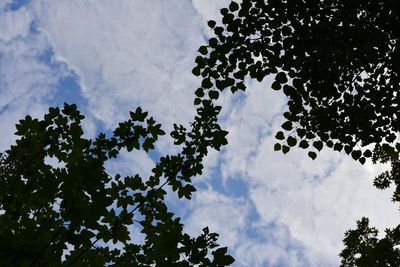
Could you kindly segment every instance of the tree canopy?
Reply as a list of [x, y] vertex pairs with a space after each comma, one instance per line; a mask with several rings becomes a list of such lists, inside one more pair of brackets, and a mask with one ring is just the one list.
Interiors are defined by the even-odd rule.
[[[251, 78], [261, 81], [268, 75], [274, 75], [273, 90], [282, 90], [287, 97], [288, 111], [283, 114], [286, 120], [282, 125], [282, 130], [276, 133], [277, 142], [273, 149], [287, 153], [295, 146], [308, 150], [308, 154], [313, 160], [324, 146], [346, 153], [363, 165], [368, 157], [375, 162], [391, 162], [392, 170], [375, 177], [374, 185], [381, 190], [395, 184], [394, 201], [400, 201], [399, 159], [400, 145], [398, 140], [399, 126], [400, 52], [399, 43], [400, 2], [392, 0], [376, 0], [372, 1], [358, 0], [341, 1], [337, 0], [244, 0], [240, 3], [232, 1], [227, 8], [221, 9], [222, 25], [217, 25], [216, 21], [209, 21], [208, 25], [213, 32], [208, 44], [200, 47], [193, 74], [202, 77], [202, 83], [196, 94], [195, 104], [200, 105], [204, 99], [217, 99], [221, 91], [229, 89], [233, 92], [246, 89], [246, 79]], [[387, 230], [387, 236], [378, 242], [376, 238], [376, 229], [368, 227], [368, 219], [362, 219], [358, 224], [358, 229], [347, 232], [344, 241], [346, 247], [341, 254], [343, 266], [396, 266], [400, 264], [400, 252], [397, 247], [399, 238], [397, 230]], [[391, 253], [381, 253], [382, 247], [391, 247]], [[372, 242], [360, 243], [359, 239], [376, 240]]]
[[[116, 266], [136, 265], [179, 266], [226, 266], [234, 261], [225, 248], [217, 247], [216, 236], [205, 228], [203, 235], [193, 238], [183, 233], [183, 226], [165, 206], [163, 186], [168, 185], [182, 197], [190, 198], [195, 189], [191, 178], [202, 173], [202, 161], [210, 147], [219, 150], [226, 142], [226, 133], [219, 124], [217, 119], [222, 106], [214, 104], [223, 90], [245, 91], [247, 78], [262, 80], [271, 74], [274, 78], [272, 89], [281, 90], [287, 97], [288, 111], [283, 114], [286, 119], [276, 137], [275, 150], [287, 153], [294, 147], [304, 148], [313, 160], [324, 147], [345, 152], [362, 164], [369, 158], [374, 162], [389, 162], [393, 168], [375, 178], [374, 185], [381, 190], [395, 185], [394, 201], [400, 201], [400, 170], [398, 133], [400, 129], [398, 108], [399, 72], [400, 2], [393, 0], [285, 0], [244, 0], [240, 3], [232, 1], [227, 8], [221, 9], [222, 24], [207, 22], [213, 34], [207, 43], [199, 48], [192, 73], [201, 77], [201, 85], [195, 92], [196, 115], [190, 129], [175, 124], [171, 136], [182, 150], [178, 154], [161, 157], [153, 170], [152, 176], [145, 179], [137, 175], [109, 177], [103, 166], [108, 159], [117, 157], [121, 149], [149, 151], [163, 132], [161, 126], [140, 109], [130, 113], [131, 119], [118, 125], [111, 137], [101, 134], [94, 140], [84, 139], [80, 122], [83, 118], [74, 105], [66, 105], [63, 110], [51, 109], [42, 121], [28, 116], [17, 125], [17, 134], [21, 137], [2, 158], [0, 168], [0, 207], [3, 212], [0, 216], [0, 252], [8, 265], [43, 266], [56, 262], [61, 266], [98, 266], [110, 263]], [[345, 248], [340, 255], [344, 266], [400, 266], [399, 229], [387, 229], [385, 238], [377, 239], [377, 229], [369, 226], [368, 219], [364, 218], [357, 222], [357, 229], [346, 232], [344, 240]], [[138, 222], [145, 237], [144, 244], [132, 243], [127, 227]], [[110, 240], [124, 244], [122, 249], [111, 249], [104, 244]], [[54, 158], [63, 163], [60, 168], [46, 164], [46, 158]]]
[[245, 0], [240, 5], [234, 2], [221, 10], [223, 24], [219, 26], [212, 20], [208, 24], [216, 35], [209, 40], [208, 45], [200, 47], [193, 74], [203, 76], [202, 87], [197, 90], [197, 97], [202, 98], [206, 92], [211, 99], [218, 98], [218, 92], [228, 88], [234, 91], [246, 89], [245, 79], [249, 76], [261, 81], [268, 75], [275, 75], [275, 80], [271, 89], [282, 90], [288, 98], [288, 111], [284, 115], [287, 120], [282, 126], [286, 134], [279, 132], [276, 138], [284, 140], [283, 145], [276, 148], [286, 153], [290, 147], [297, 146], [310, 150], [310, 157], [315, 158], [317, 152], [325, 145], [339, 151], [344, 150], [354, 158], [362, 163], [373, 154], [365, 147], [371, 144], [394, 143], [398, 131], [397, 108], [399, 84], [397, 59], [399, 54], [397, 43], [399, 36], [397, 29], [399, 20], [398, 13], [400, 4], [395, 1], [338, 1], [334, 0], [322, 1], [281, 1]]
[[[104, 164], [109, 160], [117, 157], [121, 150], [142, 150], [150, 152], [159, 136], [166, 134], [153, 118], [139, 108], [130, 113], [130, 119], [119, 124], [110, 138], [101, 132], [94, 140], [84, 138], [81, 121], [84, 117], [77, 109], [76, 105], [65, 104], [63, 109], [51, 108], [41, 121], [27, 116], [16, 125], [18, 139], [14, 145], [0, 157], [0, 248], [1, 266], [155, 266], [228, 266], [234, 261], [227, 253], [227, 247], [221, 247], [216, 243], [218, 235], [205, 228], [200, 236], [192, 237], [183, 232], [183, 226], [179, 218], [169, 211], [164, 201], [166, 184], [182, 198], [190, 199], [195, 189], [191, 182], [192, 177], [202, 173], [202, 160], [209, 148], [219, 149], [225, 142], [226, 133], [207, 120], [207, 129], [202, 133], [214, 133], [206, 137], [198, 135], [196, 122], [185, 141], [178, 132], [174, 132], [176, 143], [183, 144], [181, 153], [163, 156], [154, 167], [150, 177], [142, 177], [138, 174], [123, 177], [118, 174], [112, 177], [106, 170]], [[141, 237], [131, 233], [132, 227], [142, 232], [144, 241], [136, 240]], [[203, 119], [211, 119], [216, 113], [208, 113]], [[59, 164], [49, 164], [51, 159]], [[116, 245], [111, 248], [109, 241]]]

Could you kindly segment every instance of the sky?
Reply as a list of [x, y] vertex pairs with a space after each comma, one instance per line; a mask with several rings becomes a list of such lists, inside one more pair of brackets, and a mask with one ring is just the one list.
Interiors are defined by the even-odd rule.
[[[26, 115], [41, 117], [52, 106], [61, 106], [64, 102], [75, 103], [86, 117], [83, 125], [86, 136], [91, 138], [101, 131], [109, 132], [121, 121], [128, 118], [129, 112], [139, 106], [146, 110], [169, 131], [174, 123], [188, 125], [196, 112], [193, 104], [194, 92], [202, 82], [191, 73], [198, 47], [206, 42], [210, 35], [206, 25], [209, 19], [220, 21], [219, 9], [230, 4], [225, 0], [115, 0], [0, 0], [0, 151], [7, 149], [14, 141], [15, 124]], [[196, 235], [206, 226], [220, 234], [220, 244], [227, 246], [236, 260], [232, 266], [338, 266], [344, 231], [355, 226], [355, 222], [363, 216], [370, 217], [371, 224], [381, 229], [396, 226], [400, 218], [397, 206], [391, 203], [391, 191], [378, 191], [372, 185], [373, 177], [387, 167], [373, 165], [369, 162], [362, 166], [346, 155], [324, 149], [313, 162], [303, 150], [293, 149], [286, 155], [273, 151], [274, 135], [284, 121], [282, 114], [286, 110], [285, 97], [282, 92], [271, 90], [271, 77], [261, 83], [249, 80], [247, 92], [233, 95], [226, 91], [220, 101], [222, 107], [221, 125], [229, 131], [228, 144], [219, 152], [211, 151], [205, 160], [205, 173], [193, 180], [198, 190], [190, 201], [168, 197], [168, 204], [184, 222], [186, 232]], [[111, 172], [139, 173], [144, 177], [150, 173], [155, 159], [143, 152], [123, 153], [119, 160], [109, 163], [107, 167]], [[168, 135], [161, 139], [156, 148], [160, 155], [175, 153], [176, 149]]]

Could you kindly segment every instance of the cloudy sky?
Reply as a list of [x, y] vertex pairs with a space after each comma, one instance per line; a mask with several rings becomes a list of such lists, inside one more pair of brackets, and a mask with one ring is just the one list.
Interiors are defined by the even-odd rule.
[[[65, 102], [74, 102], [86, 116], [84, 127], [89, 138], [101, 131], [109, 131], [139, 105], [162, 123], [164, 129], [169, 130], [174, 122], [186, 125], [191, 121], [195, 112], [193, 105], [194, 90], [199, 86], [200, 80], [191, 74], [197, 49], [210, 37], [205, 23], [210, 19], [219, 20], [219, 9], [229, 3], [225, 0], [117, 0], [0, 0], [0, 151], [5, 149], [16, 139], [13, 135], [15, 123], [26, 115], [42, 116], [50, 106], [61, 105]], [[391, 192], [378, 191], [372, 187], [372, 178], [385, 166], [374, 166], [369, 163], [362, 166], [346, 156], [324, 149], [315, 161], [310, 160], [304, 151], [294, 149], [287, 155], [273, 151], [274, 134], [283, 120], [282, 113], [286, 110], [284, 94], [270, 89], [270, 79], [262, 83], [250, 81], [246, 94], [225, 94], [221, 102], [223, 106], [222, 125], [230, 132], [228, 138], [229, 144], [219, 153], [212, 152], [206, 159], [206, 173], [196, 179], [197, 190], [192, 201], [169, 200], [171, 206], [185, 223], [187, 232], [195, 234], [207, 225], [220, 234], [220, 243], [228, 246], [236, 261], [233, 266], [337, 266], [339, 262], [337, 255], [342, 247], [341, 241], [345, 230], [355, 226], [355, 221], [363, 216], [370, 217], [372, 224], [382, 229], [397, 225], [400, 218], [396, 206], [390, 203]], [[143, 153], [123, 154], [119, 161], [109, 164], [110, 171], [118, 171], [148, 174], [153, 165], [152, 158]], [[161, 154], [171, 153], [175, 150], [167, 136], [158, 144], [157, 149]]]

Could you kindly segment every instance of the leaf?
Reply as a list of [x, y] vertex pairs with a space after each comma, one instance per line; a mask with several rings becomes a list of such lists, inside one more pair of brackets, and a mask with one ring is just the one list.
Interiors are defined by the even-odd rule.
[[352, 150], [352, 147], [348, 145], [347, 144], [344, 148], [344, 149], [347, 154], [350, 154]]
[[276, 76], [275, 78], [276, 82], [280, 83], [278, 84], [283, 84], [287, 82], [288, 80], [285, 73], [284, 72], [279, 72]]
[[313, 145], [318, 151], [321, 151], [323, 147], [323, 143], [320, 141], [315, 141], [314, 140]]
[[212, 87], [213, 85], [213, 84], [210, 79], [211, 78], [206, 78], [204, 79], [203, 79], [202, 83], [202, 87], [206, 89], [208, 89]]
[[285, 138], [284, 133], [282, 131], [278, 131], [276, 135], [275, 136], [276, 139], [280, 140], [284, 140]]
[[218, 44], [218, 40], [215, 38], [210, 38], [209, 42], [209, 46], [212, 48], [216, 48]]
[[216, 131], [214, 134], [214, 142], [213, 144], [216, 149], [219, 150], [219, 149], [222, 145], [226, 145], [227, 143], [226, 136], [227, 136], [229, 132], [224, 130], [219, 130], [221, 131]]
[[228, 14], [229, 10], [227, 8], [224, 8], [220, 9], [220, 14], [224, 16], [224, 15]]
[[197, 50], [203, 55], [207, 55], [208, 52], [207, 47], [208, 46], [199, 46], [201, 47]]
[[315, 152], [311, 151], [310, 152], [309, 150], [308, 155], [312, 160], [316, 160], [314, 159], [318, 156], [317, 155]]
[[291, 121], [287, 121], [280, 126], [287, 131], [288, 131], [292, 130], [293, 126], [292, 127], [292, 123]]
[[222, 247], [212, 252], [213, 257], [214, 255], [213, 266], [227, 266], [233, 263], [234, 261], [234, 260], [230, 255], [226, 255], [227, 253], [227, 247]]
[[229, 6], [229, 10], [232, 12], [237, 11], [239, 8], [239, 6], [236, 2], [232, 1]]
[[299, 128], [297, 130], [296, 128], [297, 135], [301, 138], [305, 136], [306, 132], [306, 130]]
[[334, 147], [333, 146], [333, 141], [329, 140], [326, 142], [326, 145], [330, 148]]
[[283, 144], [282, 149], [283, 154], [287, 154], [290, 150], [290, 147], [285, 145], [284, 146]]
[[300, 147], [304, 149], [308, 148], [309, 146], [308, 142], [305, 140], [301, 140], [299, 144], [299, 148]]
[[151, 149], [154, 149], [154, 141], [156, 141], [152, 138], [146, 138], [144, 141], [142, 146], [145, 151], [147, 152]]
[[358, 160], [361, 156], [362, 154], [360, 150], [353, 150], [351, 154], [351, 155], [354, 160]]
[[297, 139], [291, 136], [289, 136], [287, 140], [287, 143], [290, 147], [294, 147], [297, 143]]
[[272, 83], [271, 88], [275, 90], [280, 90], [281, 88], [281, 84], [280, 83], [275, 81], [275, 82]]
[[281, 144], [277, 143], [274, 145], [274, 151], [278, 151], [281, 150]]
[[372, 156], [372, 152], [368, 149], [364, 151], [363, 156], [367, 158], [371, 157]]
[[216, 25], [216, 22], [212, 20], [209, 20], [207, 23], [209, 27], [213, 29]]
[[216, 84], [215, 82], [217, 88], [221, 90], [221, 91], [228, 86], [225, 81], [226, 80], [216, 80]]
[[222, 27], [217, 27], [214, 29], [214, 33], [219, 36], [221, 36], [223, 34], [224, 28]]
[[210, 90], [208, 93], [210, 98], [213, 99], [218, 99], [219, 95], [219, 92], [215, 90]]
[[181, 190], [182, 192], [182, 196], [186, 198], [187, 199], [191, 199], [192, 193], [196, 191], [195, 187], [193, 185], [189, 184], [185, 185]]
[[195, 92], [195, 95], [200, 98], [204, 96], [204, 90], [202, 88], [198, 88]]
[[339, 143], [336, 143], [334, 146], [334, 150], [339, 151], [339, 152], [343, 149], [343, 145]]

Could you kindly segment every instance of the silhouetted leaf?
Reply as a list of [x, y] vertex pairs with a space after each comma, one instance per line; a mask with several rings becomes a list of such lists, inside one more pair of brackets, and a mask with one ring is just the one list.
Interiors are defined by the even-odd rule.
[[297, 142], [296, 138], [295, 138], [291, 136], [289, 136], [287, 140], [287, 144], [291, 147], [294, 147], [297, 143]]
[[277, 143], [274, 145], [274, 150], [277, 151], [281, 150], [281, 144]]
[[285, 139], [284, 135], [282, 131], [278, 131], [276, 135], [275, 136], [276, 139], [280, 140], [284, 140]]

